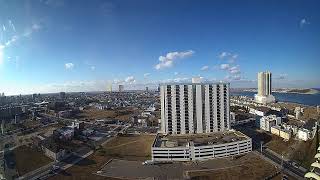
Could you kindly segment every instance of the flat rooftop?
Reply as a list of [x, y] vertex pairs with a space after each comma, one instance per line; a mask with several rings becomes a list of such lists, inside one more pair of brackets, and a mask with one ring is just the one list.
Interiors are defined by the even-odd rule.
[[161, 86], [165, 85], [163, 86], [168, 85], [218, 85], [223, 84], [228, 85], [231, 83], [222, 81], [220, 82], [218, 82], [214, 81], [216, 82], [204, 81], [206, 82], [201, 82], [197, 83], [199, 82], [195, 83], [189, 82], [184, 83], [176, 82], [160, 83], [159, 85]]
[[196, 146], [210, 145], [215, 144], [221, 144], [234, 142], [249, 139], [249, 137], [238, 131], [228, 131], [224, 132], [217, 132], [213, 133], [182, 135], [161, 135], [159, 134], [156, 138], [153, 147], [184, 147], [189, 143], [193, 143], [195, 147]]

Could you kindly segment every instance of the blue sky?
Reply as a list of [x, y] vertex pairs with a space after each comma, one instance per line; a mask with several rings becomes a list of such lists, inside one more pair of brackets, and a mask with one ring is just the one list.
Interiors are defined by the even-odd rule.
[[0, 92], [7, 94], [24, 94], [36, 92], [80, 91], [105, 90], [109, 84], [113, 84], [114, 90], [118, 84], [124, 84], [128, 89], [141, 88], [162, 82], [180, 82], [189, 81], [191, 77], [200, 76], [207, 80], [214, 81], [230, 81], [232, 87], [256, 87], [256, 75], [258, 71], [270, 70], [273, 74], [274, 87], [320, 87], [319, 69], [320, 65], [320, 2], [315, 0], [260, 1], [193, 1], [189, 0], [165, 1], [131, 1], [127, 0], [110, 1], [94, 0], [90, 1], [72, 0], [68, 1], [54, 0], [35, 0], [31, 1], [15, 0], [0, 0]]

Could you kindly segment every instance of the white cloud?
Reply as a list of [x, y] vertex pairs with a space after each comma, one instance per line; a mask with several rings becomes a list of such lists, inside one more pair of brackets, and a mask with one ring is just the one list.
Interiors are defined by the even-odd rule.
[[225, 52], [222, 52], [218, 57], [221, 59], [223, 59], [228, 56], [229, 56], [229, 53]]
[[66, 69], [69, 70], [73, 69], [74, 68], [74, 64], [72, 63], [66, 63], [65, 66]]
[[241, 80], [241, 76], [237, 74], [233, 76], [232, 79], [235, 80]]
[[186, 77], [181, 78], [180, 77], [178, 78], [170, 79], [162, 80], [158, 81], [160, 82], [154, 82], [157, 83], [178, 83], [191, 82], [191, 79]]
[[[10, 35], [13, 34], [6, 42], [3, 42], [3, 44], [0, 44], [0, 64], [4, 63], [5, 49], [13, 45], [20, 39], [24, 36], [26, 35], [24, 34], [16, 34], [16, 30], [14, 25], [10, 19], [8, 22], [9, 25], [6, 28], [4, 24], [2, 27], [3, 31], [2, 33], [4, 33], [4, 31], [9, 31]], [[34, 23], [31, 28], [28, 29], [32, 29], [26, 34], [29, 36], [31, 35], [33, 31], [41, 29], [39, 25], [35, 26], [34, 27]]]
[[174, 75], [178, 75], [180, 73], [178, 72], [174, 72]]
[[114, 79], [113, 82], [115, 84], [121, 84], [125, 82], [124, 80], [116, 79]]
[[32, 29], [36, 31], [42, 28], [41, 27], [39, 24], [34, 23], [32, 26]]
[[229, 72], [232, 74], [240, 74], [241, 73], [239, 65], [235, 65], [237, 66], [234, 66], [230, 68], [229, 67]]
[[179, 52], [170, 52], [168, 53], [164, 56], [160, 56], [159, 59], [160, 62], [159, 63], [155, 65], [155, 69], [159, 70], [162, 69], [172, 67], [174, 65], [174, 61], [178, 60], [179, 59], [183, 59], [192, 56], [194, 53], [194, 51], [190, 50], [189, 51]]
[[113, 84], [129, 84], [129, 85], [137, 83], [136, 82], [136, 81], [134, 77], [135, 76], [129, 76], [124, 79], [117, 79], [117, 78], [112, 81]]
[[273, 78], [275, 79], [282, 80], [287, 79], [288, 74], [281, 74], [275, 77]]
[[106, 2], [103, 2], [100, 6], [100, 10], [102, 15], [107, 16], [111, 15], [112, 14], [116, 7], [114, 3], [112, 2], [104, 1]]
[[28, 37], [29, 37], [35, 32], [39, 31], [42, 27], [40, 24], [34, 23], [33, 23], [31, 27], [25, 29], [24, 34], [23, 32], [23, 36]]
[[10, 39], [5, 43], [5, 47], [7, 47], [11, 45], [12, 45], [12, 43], [16, 42], [19, 38], [19, 37], [15, 35], [10, 38], [12, 39]]
[[227, 52], [223, 52], [219, 54], [218, 57], [223, 60], [226, 60], [230, 63], [234, 63], [237, 58], [238, 58], [238, 54], [235, 54]]
[[204, 66], [200, 69], [203, 71], [207, 71], [209, 68], [209, 66]]
[[228, 70], [230, 67], [230, 65], [228, 64], [221, 64], [220, 67], [220, 69], [224, 70]]
[[95, 66], [91, 66], [90, 68], [93, 72], [96, 68]]
[[56, 8], [64, 6], [64, 3], [66, 3], [62, 0], [40, 0], [40, 2], [50, 7], [52, 7]]
[[132, 76], [130, 76], [126, 78], [125, 81], [127, 83], [132, 84], [130, 83], [135, 83], [136, 81], [134, 77]]
[[144, 76], [146, 79], [149, 75], [150, 77], [150, 73], [145, 73]]
[[306, 25], [310, 24], [310, 22], [309, 22], [304, 18], [300, 20], [300, 27], [302, 28]]
[[224, 80], [225, 78], [225, 81], [237, 81], [242, 80], [242, 79], [240, 74], [236, 74], [234, 75], [229, 75], [225, 76]]

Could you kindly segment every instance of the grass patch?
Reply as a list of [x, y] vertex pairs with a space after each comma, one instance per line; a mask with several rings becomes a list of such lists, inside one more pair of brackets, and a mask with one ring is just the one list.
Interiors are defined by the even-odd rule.
[[129, 157], [127, 156], [136, 157], [146, 157], [144, 158], [150, 157], [151, 153], [151, 146], [155, 137], [154, 135], [141, 135], [137, 136], [119, 137], [118, 137], [109, 142], [103, 146], [104, 150], [105, 150], [107, 155], [119, 157]]
[[52, 160], [46, 156], [41, 152], [40, 152], [35, 149], [25, 146], [21, 146], [13, 150], [14, 156], [15, 156], [16, 166], [18, 171], [20, 175], [23, 175], [31, 171], [41, 167], [50, 163]]
[[301, 164], [301, 166], [302, 166], [308, 169], [310, 168], [311, 163], [315, 162], [314, 156], [316, 153], [316, 149], [318, 148], [316, 144], [316, 138], [312, 139], [314, 140], [310, 140], [306, 142], [302, 142], [298, 148], [293, 154], [291, 158], [293, 160]]
[[263, 179], [268, 176], [276, 172], [278, 170], [273, 165], [268, 162], [263, 160], [259, 157], [253, 154], [249, 154], [244, 157], [243, 157], [238, 160], [234, 160], [232, 166], [211, 170], [195, 171], [189, 173], [190, 178], [193, 179], [209, 180], [212, 179], [222, 180], [245, 179]]

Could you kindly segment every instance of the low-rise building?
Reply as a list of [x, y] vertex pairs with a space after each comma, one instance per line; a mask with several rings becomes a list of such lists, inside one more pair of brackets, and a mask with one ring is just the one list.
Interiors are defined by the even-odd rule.
[[71, 140], [73, 138], [74, 134], [74, 129], [69, 127], [62, 127], [62, 128], [54, 130], [53, 133], [54, 137], [59, 138], [61, 140]]
[[247, 153], [252, 151], [252, 139], [238, 131], [229, 131], [227, 132], [220, 132], [208, 134], [185, 135], [181, 136], [165, 136], [158, 134], [155, 139], [153, 143], [151, 148], [153, 161], [190, 161], [210, 159], [224, 157], [235, 156]]
[[311, 131], [307, 129], [301, 128], [300, 130], [299, 128], [297, 135], [298, 139], [305, 141], [306, 141], [311, 138]]
[[281, 125], [284, 129], [289, 130], [292, 132], [292, 135], [296, 135], [298, 132], [298, 127], [295, 125], [290, 125], [285, 123], [281, 123], [283, 124]]
[[271, 110], [270, 108], [264, 107], [257, 107], [255, 108], [251, 108], [249, 109], [249, 113], [259, 116], [266, 116]]
[[268, 116], [264, 116], [260, 118], [260, 129], [270, 132], [271, 131], [271, 127], [273, 126], [280, 125], [281, 123], [281, 117], [277, 117], [276, 115], [270, 115]]
[[63, 110], [65, 111], [60, 111], [58, 112], [58, 116], [61, 118], [69, 118], [72, 114], [72, 110]]
[[88, 137], [89, 136], [93, 134], [94, 134], [94, 130], [92, 129], [85, 129], [87, 130], [83, 130], [82, 133], [83, 135]]
[[282, 138], [286, 140], [289, 140], [291, 137], [291, 131], [283, 128], [280, 126], [272, 126], [271, 129], [271, 133], [281, 137]]
[[65, 158], [66, 154], [66, 150], [60, 147], [59, 144], [55, 142], [53, 138], [49, 138], [41, 142], [42, 146], [42, 149], [46, 156], [47, 156], [52, 159], [56, 161], [58, 161]]

